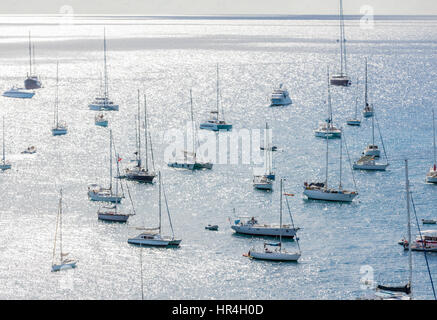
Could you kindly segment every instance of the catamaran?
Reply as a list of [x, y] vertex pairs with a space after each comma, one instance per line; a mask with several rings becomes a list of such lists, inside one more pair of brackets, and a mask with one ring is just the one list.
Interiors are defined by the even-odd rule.
[[341, 137], [341, 130], [335, 127], [332, 121], [333, 120], [332, 113], [331, 95], [329, 77], [329, 67], [327, 72], [328, 78], [328, 117], [325, 121], [325, 122], [319, 124], [319, 127], [315, 130], [314, 131], [316, 137], [331, 138], [337, 138]]
[[340, 144], [340, 165], [339, 186], [337, 189], [328, 187], [328, 167], [329, 159], [328, 155], [329, 149], [328, 143], [329, 139], [326, 137], [326, 172], [325, 181], [323, 182], [304, 183], [304, 190], [303, 194], [309, 198], [307, 199], [320, 200], [330, 201], [345, 202], [352, 202], [354, 198], [358, 195], [358, 191], [352, 191], [344, 190], [342, 186], [342, 149], [343, 139], [341, 139]]
[[437, 169], [436, 150], [436, 146], [435, 127], [435, 120], [434, 109], [432, 110], [433, 118], [433, 149], [434, 165], [430, 169], [426, 176], [426, 182], [429, 183], [437, 183]]
[[[204, 122], [200, 124], [200, 129], [203, 129], [215, 131], [226, 130], [228, 131], [232, 129], [232, 124], [227, 123], [224, 119], [223, 104], [222, 106], [221, 103], [219, 85], [219, 67], [217, 63], [217, 78], [216, 103], [217, 109], [210, 112], [211, 115], [211, 119]], [[221, 112], [222, 118], [223, 119], [220, 119], [220, 105], [221, 105], [222, 113]]]
[[[62, 212], [63, 214], [62, 205], [62, 188], [60, 191], [60, 196], [57, 216], [55, 236], [54, 243], [53, 253], [52, 266], [52, 272], [60, 271], [62, 270], [74, 268], [77, 266], [78, 260], [72, 258], [68, 258], [69, 253], [63, 253], [62, 242]], [[58, 238], [58, 229], [59, 231], [59, 247], [60, 253], [58, 262], [56, 260], [56, 246]]]
[[[91, 201], [99, 201], [116, 203], [120, 203], [124, 195], [117, 192], [115, 194], [113, 191], [113, 186], [112, 163], [112, 148], [113, 144], [112, 139], [112, 130], [110, 130], [110, 141], [109, 152], [110, 178], [109, 189], [96, 184], [92, 184], [88, 186], [88, 195]], [[121, 159], [119, 158], [116, 160], [118, 161]]]
[[38, 89], [42, 87], [42, 84], [37, 75], [33, 75], [35, 70], [32, 70], [32, 63], [35, 64], [34, 61], [34, 48], [31, 43], [31, 35], [29, 30], [29, 72], [25, 81], [24, 82], [25, 89], [29, 90], [30, 89]]
[[193, 109], [192, 90], [190, 90], [190, 97], [191, 115], [191, 119], [192, 129], [191, 127], [192, 135], [192, 151], [186, 151], [188, 150], [183, 151], [184, 155], [183, 159], [178, 159], [175, 161], [167, 163], [169, 167], [185, 169], [191, 170], [212, 169], [213, 165], [211, 162], [205, 162], [198, 159], [197, 150], [199, 144], [198, 142], [197, 131], [195, 128], [195, 122], [194, 120]]
[[68, 129], [66, 124], [65, 121], [59, 121], [58, 113], [59, 103], [59, 97], [58, 93], [59, 89], [58, 70], [58, 64], [57, 62], [56, 83], [56, 93], [55, 97], [54, 116], [54, 125], [52, 129], [52, 133], [54, 136], [67, 134]]
[[373, 107], [368, 101], [368, 76], [367, 57], [365, 60], [365, 105], [363, 111], [363, 116], [367, 118], [370, 117], [372, 117], [374, 115], [374, 111]]
[[334, 75], [331, 77], [330, 82], [332, 85], [339, 86], [350, 86], [352, 83], [350, 79], [347, 74], [347, 63], [345, 31], [344, 21], [343, 8], [343, 2], [344, 1], [340, 0], [339, 14], [340, 30], [340, 38], [338, 41], [340, 44], [340, 74]]
[[[159, 188], [158, 195], [159, 197], [158, 204], [159, 224], [157, 228], [141, 228], [146, 231], [133, 238], [128, 238], [128, 243], [133, 244], [145, 246], [156, 246], [160, 247], [179, 246], [182, 240], [175, 238], [169, 210], [168, 205], [166, 194], [162, 184], [161, 172], [158, 172], [159, 182]], [[163, 192], [167, 212], [170, 226], [172, 232], [172, 236], [166, 236], [162, 235], [161, 213], [162, 209], [162, 194]]]
[[[144, 138], [145, 142], [145, 168], [142, 167], [141, 150], [141, 129], [140, 106], [140, 93], [138, 89], [138, 121], [136, 137], [137, 137], [136, 142], [137, 147], [136, 156], [136, 166], [132, 167], [126, 168], [124, 177], [129, 180], [131, 180], [149, 183], [153, 183], [153, 181], [156, 176], [155, 172], [149, 170], [148, 151], [148, 125], [147, 110], [146, 97], [144, 94], [145, 116], [145, 134]], [[150, 151], [152, 155], [153, 153], [152, 147]]]
[[[281, 179], [280, 184], [280, 206], [279, 233], [279, 242], [275, 243], [267, 242], [264, 243], [264, 250], [258, 250], [254, 248], [249, 250], [246, 256], [250, 258], [262, 260], [279, 261], [292, 261], [297, 262], [301, 255], [300, 246], [299, 251], [295, 252], [288, 252], [283, 248], [282, 238], [284, 235], [284, 231], [286, 231], [282, 223], [282, 207], [283, 199], [282, 201], [283, 193], [283, 179]], [[291, 220], [293, 224], [292, 216], [291, 215], [291, 211], [289, 210]], [[273, 247], [280, 248], [274, 250], [270, 248]], [[296, 234], [296, 230], [293, 226], [294, 234]], [[297, 244], [299, 240], [296, 238]], [[289, 207], [287, 201], [287, 205], [289, 209]]]
[[3, 132], [2, 155], [2, 160], [0, 164], [0, 170], [4, 171], [10, 169], [11, 169], [11, 164], [10, 162], [6, 160], [5, 155], [5, 126], [4, 115], [3, 118]]
[[89, 109], [99, 111], [105, 110], [110, 111], [118, 111], [119, 109], [119, 105], [113, 103], [109, 98], [108, 80], [107, 69], [106, 43], [106, 39], [105, 30], [104, 31], [104, 92], [103, 97], [96, 97], [94, 101], [93, 102], [89, 104]]
[[274, 89], [271, 95], [271, 107], [276, 106], [283, 106], [292, 104], [292, 101], [287, 90], [283, 85], [281, 83], [278, 89]]

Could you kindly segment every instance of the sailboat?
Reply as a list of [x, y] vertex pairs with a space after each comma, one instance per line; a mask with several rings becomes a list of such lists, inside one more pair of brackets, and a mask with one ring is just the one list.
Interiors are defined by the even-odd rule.
[[[34, 65], [34, 61], [32, 61], [32, 55], [34, 58], [34, 48], [31, 43], [31, 35], [29, 30], [29, 72], [25, 81], [24, 80], [24, 85], [25, 89], [29, 90], [32, 89], [38, 89], [42, 87], [42, 83], [41, 82], [38, 78], [38, 76], [33, 74], [34, 70], [32, 70], [32, 62]], [[32, 53], [32, 49], [33, 47], [33, 51]]]
[[[116, 202], [115, 204], [109, 205], [103, 205], [103, 206], [99, 208], [98, 212], [97, 212], [99, 220], [117, 222], [126, 222], [130, 216], [134, 215], [129, 213], [130, 214], [123, 213], [118, 210], [118, 206]], [[118, 194], [118, 182], [116, 185], [115, 194]], [[117, 161], [117, 174], [119, 171], [119, 161]], [[118, 153], [117, 155], [117, 159], [120, 159]]]
[[[279, 242], [264, 242], [264, 250], [257, 250], [254, 248], [250, 249], [247, 254], [247, 257], [255, 259], [263, 260], [278, 261], [292, 261], [297, 262], [301, 255], [300, 248], [298, 252], [287, 252], [283, 247], [282, 239], [284, 230], [281, 226], [283, 226], [282, 221], [282, 207], [283, 199], [282, 201], [283, 193], [283, 179], [281, 179], [280, 184], [280, 215], [279, 224], [280, 228], [279, 237]], [[276, 247], [280, 249], [273, 250], [272, 247]], [[296, 239], [297, 243], [298, 241], [297, 237]], [[291, 211], [290, 216], [291, 218]]]
[[[408, 248], [408, 255], [409, 275], [407, 284], [403, 286], [393, 286], [377, 285], [374, 299], [379, 300], [412, 300], [412, 252], [411, 246], [407, 246]], [[411, 243], [411, 230], [410, 207], [410, 191], [409, 187], [408, 166], [408, 160], [405, 160], [406, 191], [407, 211], [408, 222], [407, 223], [408, 243]]]
[[[146, 231], [133, 238], [128, 238], [128, 243], [132, 244], [148, 246], [168, 247], [169, 246], [178, 246], [182, 240], [175, 238], [169, 210], [165, 190], [163, 190], [161, 172], [158, 173], [159, 181], [159, 189], [158, 194], [159, 198], [158, 203], [159, 224], [157, 228], [142, 228]], [[172, 232], [172, 236], [166, 236], [162, 235], [162, 221], [161, 217], [162, 213], [162, 193], [163, 193], [170, 226]]]
[[6, 160], [5, 155], [5, 126], [4, 115], [3, 118], [3, 134], [2, 151], [2, 160], [0, 164], [0, 170], [4, 171], [10, 169], [11, 169], [11, 164], [10, 162]]
[[329, 160], [328, 154], [329, 148], [328, 143], [329, 139], [326, 137], [326, 173], [325, 182], [304, 183], [304, 190], [303, 194], [306, 195], [309, 199], [330, 201], [347, 202], [352, 202], [354, 198], [358, 195], [358, 191], [352, 191], [344, 190], [342, 186], [342, 139], [340, 142], [340, 166], [339, 185], [337, 189], [328, 187], [328, 166]]
[[93, 102], [89, 104], [89, 109], [99, 111], [105, 110], [110, 111], [117, 111], [119, 110], [119, 106], [113, 103], [109, 98], [108, 82], [107, 67], [106, 44], [106, 38], [105, 29], [104, 32], [104, 92], [103, 97], [96, 97], [94, 101]]
[[52, 133], [54, 136], [67, 134], [67, 126], [65, 122], [63, 121], [59, 121], [58, 113], [59, 101], [59, 97], [58, 93], [59, 89], [58, 68], [58, 64], [57, 62], [56, 82], [56, 93], [55, 97], [54, 116], [54, 125], [52, 129]]
[[[389, 164], [386, 153], [384, 148], [384, 154], [386, 159], [386, 163], [377, 162], [376, 158], [380, 158], [380, 151], [377, 145], [375, 145], [374, 138], [374, 125], [375, 115], [372, 118], [372, 144], [368, 145], [364, 151], [361, 158], [354, 162], [353, 167], [355, 169], [361, 170], [376, 171], [385, 171]], [[379, 126], [378, 124], [378, 128], [381, 139], [382, 137]]]
[[437, 183], [437, 169], [436, 150], [436, 146], [435, 127], [435, 120], [434, 109], [432, 110], [433, 118], [433, 147], [434, 165], [430, 169], [426, 176], [426, 182], [429, 183]]
[[[116, 203], [120, 203], [124, 196], [118, 192], [114, 193], [113, 190], [112, 162], [112, 148], [113, 144], [112, 139], [112, 130], [110, 130], [110, 142], [109, 151], [110, 179], [109, 188], [105, 188], [97, 184], [93, 184], [88, 186], [88, 195], [91, 201], [99, 201]], [[116, 161], [120, 161], [119, 157]]]
[[365, 60], [365, 105], [363, 111], [363, 116], [367, 118], [368, 117], [372, 117], [374, 113], [374, 110], [372, 105], [368, 103], [368, 76], [367, 57]]
[[329, 77], [329, 66], [328, 69], [327, 73], [328, 77], [328, 117], [325, 121], [325, 122], [319, 124], [319, 127], [315, 130], [314, 131], [316, 137], [331, 138], [337, 138], [341, 137], [341, 133], [342, 133], [340, 129], [336, 128], [332, 122], [332, 112], [331, 95]]
[[[356, 97], [355, 102], [355, 110], [354, 117], [347, 120], [347, 125], [354, 126], [360, 126], [361, 124], [361, 120], [358, 119], [358, 97]], [[359, 87], [357, 86], [357, 92]], [[358, 78], [357, 80], [357, 84], [358, 84]]]
[[232, 129], [232, 124], [227, 123], [224, 119], [223, 109], [223, 105], [222, 108], [222, 119], [220, 119], [220, 102], [219, 77], [219, 67], [217, 63], [217, 87], [216, 94], [217, 106], [216, 110], [210, 112], [211, 114], [211, 119], [204, 122], [200, 124], [200, 129], [213, 130], [211, 131], [227, 130], [227, 131]]
[[269, 132], [270, 130], [266, 122], [266, 129], [265, 142], [266, 146], [264, 149], [264, 168], [265, 172], [261, 175], [254, 175], [253, 180], [253, 186], [257, 189], [263, 190], [267, 190], [271, 191], [273, 188], [273, 182], [275, 179], [275, 174], [272, 169], [272, 149], [270, 141]]
[[276, 106], [284, 106], [292, 104], [292, 101], [287, 90], [283, 85], [284, 84], [280, 84], [278, 89], [274, 89], [271, 95], [271, 107]]
[[[131, 180], [149, 183], [153, 183], [153, 181], [156, 176], [156, 174], [149, 169], [148, 152], [148, 129], [147, 108], [146, 97], [144, 94], [145, 116], [145, 134], [144, 138], [145, 142], [145, 168], [142, 167], [141, 150], [141, 131], [140, 108], [140, 93], [138, 89], [138, 120], [137, 133], [136, 135], [137, 139], [136, 143], [137, 147], [137, 151], [135, 153], [137, 158], [136, 161], [136, 165], [132, 168], [126, 168], [124, 177], [129, 180]], [[153, 151], [151, 149], [151, 154]]]
[[192, 152], [185, 150], [184, 153], [184, 159], [181, 159], [181, 161], [177, 160], [173, 162], [169, 162], [168, 165], [169, 167], [187, 169], [191, 170], [204, 169], [212, 169], [213, 165], [211, 162], [204, 162], [199, 160], [197, 154], [198, 142], [197, 131], [195, 128], [195, 122], [194, 120], [193, 109], [192, 90], [190, 90], [190, 97], [191, 115], [191, 119], [192, 129], [191, 127], [192, 135]]
[[[58, 209], [56, 227], [53, 252], [52, 268], [52, 272], [59, 271], [76, 267], [78, 261], [72, 258], [68, 258], [69, 253], [64, 253], [62, 246], [62, 212], [63, 214], [62, 205], [62, 190], [61, 188], [60, 193], [59, 205]], [[56, 246], [58, 238], [58, 229], [59, 231], [59, 252], [60, 250], [59, 260], [56, 259]]]
[[346, 43], [345, 34], [344, 20], [343, 11], [343, 2], [344, 1], [340, 0], [339, 14], [340, 28], [340, 38], [338, 42], [340, 43], [340, 74], [332, 75], [330, 81], [331, 85], [340, 86], [350, 86], [352, 82], [347, 75]]

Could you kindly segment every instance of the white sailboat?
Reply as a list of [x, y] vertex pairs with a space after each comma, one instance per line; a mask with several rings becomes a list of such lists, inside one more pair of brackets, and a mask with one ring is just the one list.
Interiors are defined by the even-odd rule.
[[106, 43], [106, 38], [105, 29], [104, 32], [104, 92], [103, 97], [96, 97], [94, 101], [88, 105], [90, 110], [100, 111], [104, 110], [109, 111], [118, 111], [119, 109], [119, 105], [113, 103], [109, 98], [108, 80], [107, 69]]
[[330, 201], [345, 202], [352, 202], [354, 198], [358, 195], [358, 191], [352, 191], [344, 190], [342, 186], [342, 139], [340, 142], [340, 163], [339, 188], [328, 188], [328, 163], [329, 155], [328, 157], [329, 148], [328, 143], [329, 139], [326, 137], [326, 173], [325, 182], [304, 183], [304, 190], [303, 194], [309, 198], [307, 199], [320, 200]]
[[342, 133], [340, 129], [336, 128], [334, 124], [333, 123], [332, 111], [331, 96], [330, 86], [329, 75], [329, 67], [327, 72], [328, 78], [328, 117], [325, 121], [325, 122], [319, 124], [319, 127], [315, 130], [314, 131], [316, 137], [329, 138], [340, 138]]
[[[35, 64], [33, 60], [34, 60], [34, 48], [31, 43], [31, 34], [29, 30], [29, 72], [25, 81], [24, 80], [24, 85], [26, 90], [34, 89], [38, 89], [42, 87], [42, 84], [37, 75], [34, 74], [34, 70], [32, 70], [32, 63]], [[32, 51], [33, 48], [33, 53]]]
[[344, 23], [343, 6], [343, 2], [344, 1], [340, 0], [339, 12], [340, 32], [340, 38], [338, 41], [340, 44], [340, 73], [332, 76], [330, 80], [330, 84], [337, 86], [344, 86], [349, 87], [352, 83], [350, 79], [347, 74], [347, 62], [346, 47], [345, 28]]
[[[149, 229], [142, 228], [146, 231], [133, 238], [128, 238], [128, 243], [133, 244], [145, 246], [154, 246], [163, 247], [178, 246], [182, 240], [175, 238], [172, 224], [165, 191], [163, 188], [162, 183], [161, 172], [158, 173], [159, 181], [159, 189], [158, 194], [159, 198], [158, 202], [159, 210], [158, 208], [159, 220], [159, 224], [157, 228], [147, 228]], [[163, 193], [170, 226], [172, 232], [171, 236], [162, 235], [162, 221], [161, 217], [162, 213], [162, 198], [161, 194]]]
[[429, 183], [437, 183], [437, 169], [436, 150], [436, 146], [435, 127], [435, 120], [434, 109], [432, 110], [433, 118], [433, 155], [434, 161], [433, 168], [432, 166], [426, 176], [426, 182]]
[[373, 106], [368, 102], [368, 76], [367, 57], [365, 60], [365, 105], [363, 111], [363, 116], [367, 118], [373, 116], [374, 112]]
[[[361, 124], [361, 120], [358, 119], [358, 96], [355, 101], [355, 110], [354, 117], [347, 120], [347, 125], [352, 126], [360, 126]], [[358, 81], [357, 82], [358, 84]], [[358, 89], [358, 86], [357, 87]]]
[[254, 188], [262, 190], [266, 190], [271, 191], [273, 188], [273, 182], [275, 179], [275, 174], [272, 169], [272, 149], [270, 141], [270, 137], [269, 134], [270, 130], [266, 122], [265, 138], [264, 159], [264, 173], [260, 175], [256, 173], [253, 178], [253, 184]]
[[224, 118], [223, 105], [221, 105], [222, 109], [221, 116], [222, 116], [220, 120], [220, 102], [219, 77], [219, 67], [217, 63], [217, 87], [216, 94], [217, 106], [216, 110], [214, 110], [210, 112], [211, 116], [211, 119], [204, 122], [200, 124], [200, 129], [204, 129], [213, 131], [217, 131], [224, 130], [228, 131], [232, 129], [232, 124], [227, 123]]
[[[123, 213], [118, 210], [118, 206], [117, 203], [110, 205], [104, 205], [100, 207], [97, 213], [98, 215], [98, 220], [117, 222], [126, 222], [130, 216], [134, 215], [133, 214], [127, 213]], [[115, 194], [118, 194], [118, 183], [116, 183]], [[119, 173], [119, 161], [117, 161], [117, 173]], [[117, 159], [119, 159], [119, 155], [117, 153]]]
[[59, 93], [58, 95], [59, 89], [58, 68], [58, 64], [57, 62], [56, 81], [56, 92], [55, 96], [54, 117], [54, 125], [52, 128], [52, 133], [54, 136], [67, 134], [68, 129], [66, 124], [65, 121], [60, 121], [59, 118], [58, 114], [59, 104]]
[[[280, 228], [279, 235], [279, 242], [275, 243], [269, 242], [265, 242], [263, 250], [258, 250], [254, 248], [250, 249], [247, 254], [247, 257], [254, 259], [262, 260], [277, 261], [283, 261], [285, 262], [290, 261], [297, 262], [301, 255], [300, 249], [296, 252], [289, 252], [283, 249], [283, 245], [282, 240], [284, 229]], [[283, 183], [283, 179], [281, 179], [280, 184], [280, 217], [279, 226], [283, 226], [282, 221], [282, 209]], [[275, 250], [271, 248], [273, 247], [280, 248]], [[297, 244], [299, 240], [296, 238]], [[291, 218], [291, 211], [290, 216]]]
[[379, 158], [380, 156], [380, 150], [376, 144], [375, 143], [374, 121], [374, 119], [376, 117], [372, 117], [372, 144], [369, 144], [365, 149], [363, 153], [364, 156], [372, 156], [376, 158]]
[[278, 89], [274, 89], [272, 93], [271, 94], [271, 102], [270, 107], [277, 106], [284, 106], [292, 104], [292, 101], [287, 90], [281, 83]]
[[[148, 183], [152, 183], [156, 176], [155, 172], [149, 170], [148, 151], [148, 127], [147, 110], [146, 95], [144, 95], [145, 115], [145, 120], [144, 124], [145, 130], [144, 129], [145, 151], [145, 167], [142, 166], [141, 151], [141, 129], [140, 106], [140, 93], [138, 89], [138, 122], [137, 129], [136, 138], [137, 151], [135, 152], [136, 156], [136, 166], [127, 168], [125, 170], [124, 178], [135, 181]], [[151, 147], [151, 154], [153, 153], [152, 146]]]
[[[52, 267], [52, 272], [61, 271], [67, 269], [75, 268], [77, 266], [78, 260], [68, 257], [70, 253], [64, 253], [62, 246], [62, 212], [63, 214], [62, 205], [62, 188], [60, 191], [60, 197], [57, 218], [55, 235], [54, 244], [53, 254]], [[59, 252], [60, 250], [59, 260], [56, 259], [56, 246], [58, 238], [58, 229], [59, 231]]]
[[2, 154], [2, 160], [0, 164], [0, 170], [4, 171], [10, 169], [11, 169], [11, 164], [10, 162], [6, 160], [5, 153], [5, 126], [4, 115], [3, 118], [3, 129]]
[[197, 131], [195, 128], [195, 122], [194, 120], [193, 109], [192, 90], [190, 90], [191, 121], [192, 125], [191, 132], [192, 130], [192, 151], [184, 151], [183, 159], [176, 159], [175, 161], [167, 163], [169, 167], [192, 170], [212, 169], [213, 163], [209, 162], [201, 161], [197, 154], [197, 149], [199, 144], [198, 142]]
[[[110, 130], [110, 143], [109, 150], [110, 178], [109, 189], [96, 184], [88, 185], [88, 195], [91, 201], [99, 201], [116, 203], [120, 203], [124, 195], [118, 193], [118, 192], [114, 193], [113, 188], [112, 162], [112, 148], [113, 144], [112, 139], [112, 130]], [[116, 160], [119, 161], [119, 158]], [[116, 183], [118, 184], [118, 180]]]

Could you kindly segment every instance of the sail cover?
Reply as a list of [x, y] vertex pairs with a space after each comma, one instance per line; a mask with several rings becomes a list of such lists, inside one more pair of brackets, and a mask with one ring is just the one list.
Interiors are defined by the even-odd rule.
[[378, 285], [377, 288], [381, 290], [389, 291], [394, 292], [404, 292], [402, 293], [410, 294], [411, 292], [411, 288], [409, 284], [408, 284], [404, 286], [388, 286]]

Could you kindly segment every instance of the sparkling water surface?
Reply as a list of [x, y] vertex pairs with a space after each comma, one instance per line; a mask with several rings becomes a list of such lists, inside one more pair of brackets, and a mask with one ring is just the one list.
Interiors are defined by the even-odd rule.
[[[345, 121], [353, 115], [355, 98], [359, 96], [359, 112], [363, 106], [364, 57], [369, 60], [369, 98], [375, 106], [390, 165], [386, 172], [355, 172], [359, 197], [351, 204], [306, 201], [302, 194], [303, 182], [325, 178], [325, 141], [314, 137], [313, 131], [326, 116], [326, 66], [336, 72], [338, 64], [337, 22], [320, 20], [257, 20], [99, 19], [9, 18], [0, 20], [0, 55], [1, 91], [22, 84], [28, 69], [27, 37], [30, 29], [36, 52], [36, 71], [45, 86], [30, 100], [1, 98], [1, 113], [6, 123], [6, 158], [12, 162], [12, 169], [0, 174], [2, 193], [0, 211], [0, 299], [141, 299], [140, 249], [127, 243], [128, 237], [138, 235], [138, 226], [156, 226], [158, 222], [157, 185], [129, 184], [136, 212], [127, 224], [110, 224], [97, 221], [98, 204], [87, 199], [87, 185], [93, 183], [108, 184], [108, 129], [94, 126], [94, 113], [87, 106], [98, 93], [100, 74], [103, 70], [102, 35], [106, 28], [111, 99], [120, 105], [120, 111], [107, 113], [122, 167], [128, 164], [135, 150], [135, 124], [137, 88], [147, 93], [150, 124], [157, 170], [162, 171], [176, 236], [183, 239], [179, 249], [143, 248], [144, 297], [148, 299], [354, 299], [367, 293], [361, 286], [361, 267], [372, 266], [375, 280], [387, 284], [406, 283], [408, 275], [408, 255], [396, 242], [406, 234], [406, 218], [404, 158], [410, 158], [410, 177], [418, 218], [436, 218], [435, 205], [436, 186], [425, 184], [425, 176], [433, 162], [432, 143], [432, 109], [437, 100], [437, 20], [376, 21], [373, 29], [361, 29], [358, 21], [346, 21], [348, 68], [354, 85], [349, 88], [332, 88], [334, 123], [344, 128], [351, 159], [357, 159], [371, 137], [371, 120], [363, 119], [361, 127], [347, 127]], [[215, 64], [220, 63], [220, 80], [225, 117], [235, 129], [263, 129], [266, 121], [273, 130], [273, 143], [281, 149], [272, 156], [277, 177], [285, 177], [286, 191], [297, 195], [289, 199], [295, 224], [303, 229], [299, 233], [302, 257], [297, 264], [253, 261], [241, 256], [253, 246], [261, 247], [264, 240], [234, 235], [228, 221], [234, 207], [238, 215], [256, 216], [262, 222], [279, 223], [279, 178], [270, 194], [252, 189], [252, 164], [214, 165], [213, 170], [191, 172], [168, 168], [164, 158], [169, 129], [181, 129], [189, 118], [189, 88], [193, 90], [195, 118], [198, 122], [207, 118], [209, 110], [216, 108]], [[59, 273], [51, 273], [52, 254], [59, 190], [64, 189], [63, 239], [65, 251], [72, 253], [79, 261], [77, 269]], [[433, 299], [423, 253], [413, 254], [413, 292], [416, 299]], [[59, 61], [60, 91], [59, 117], [69, 124], [67, 136], [52, 137], [56, 61]], [[289, 89], [294, 104], [283, 108], [268, 108], [270, 91], [281, 83]], [[339, 175], [339, 140], [330, 142], [329, 183], [337, 186]], [[345, 154], [343, 160], [343, 187], [353, 189], [353, 179]], [[429, 254], [431, 273], [437, 275], [437, 254]], [[38, 147], [35, 155], [20, 154], [29, 144]], [[219, 232], [204, 230], [206, 224], [219, 224]], [[127, 212], [132, 209], [126, 198], [120, 208]], [[290, 251], [297, 249], [296, 243], [287, 241], [285, 245]], [[167, 219], [164, 215], [164, 230], [169, 232]], [[290, 221], [285, 209], [284, 220]]]

